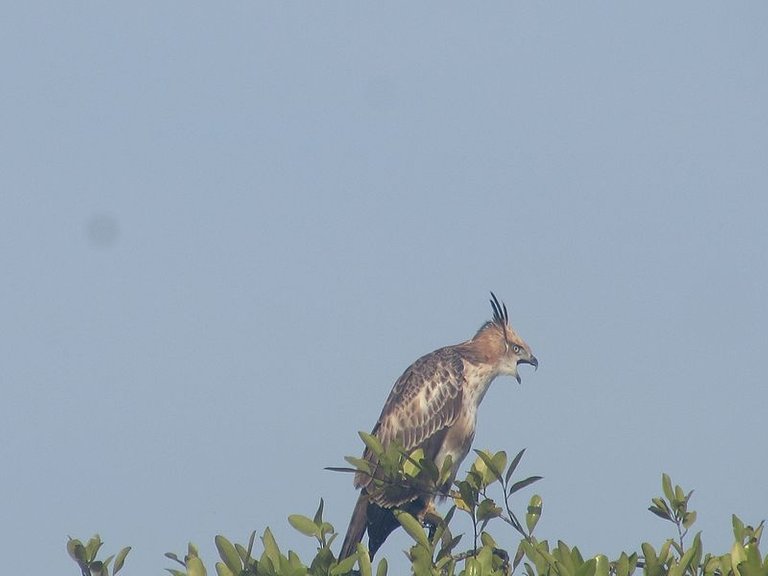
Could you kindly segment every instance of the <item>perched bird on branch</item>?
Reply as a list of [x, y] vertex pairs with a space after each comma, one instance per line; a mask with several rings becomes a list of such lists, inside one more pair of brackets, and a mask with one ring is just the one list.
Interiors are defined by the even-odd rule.
[[[416, 360], [396, 382], [371, 433], [386, 448], [397, 441], [407, 453], [421, 448], [425, 457], [434, 462], [440, 471], [447, 457], [451, 458], [451, 471], [448, 481], [438, 491], [443, 495], [447, 494], [460, 464], [469, 452], [475, 433], [478, 407], [493, 380], [498, 376], [511, 375], [520, 383], [517, 364], [524, 363], [538, 367], [538, 362], [527, 343], [510, 327], [506, 306], [491, 293], [493, 319], [485, 323], [469, 341], [441, 348]], [[401, 494], [396, 501], [388, 500], [386, 493], [374, 490], [376, 455], [367, 447], [362, 458], [369, 462], [372, 474], [358, 472], [355, 477], [355, 487], [361, 490], [338, 558], [343, 559], [354, 553], [367, 529], [369, 553], [372, 557], [391, 532], [399, 526], [393, 510], [404, 510], [423, 521], [433, 508], [434, 495], [416, 489], [410, 494]]]

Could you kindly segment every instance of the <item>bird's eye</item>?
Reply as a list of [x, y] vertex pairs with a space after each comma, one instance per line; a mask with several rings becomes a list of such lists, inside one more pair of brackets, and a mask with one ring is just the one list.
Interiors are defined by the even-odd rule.
[[515, 354], [519, 354], [521, 351], [521, 347], [518, 345], [513, 345], [513, 351]]

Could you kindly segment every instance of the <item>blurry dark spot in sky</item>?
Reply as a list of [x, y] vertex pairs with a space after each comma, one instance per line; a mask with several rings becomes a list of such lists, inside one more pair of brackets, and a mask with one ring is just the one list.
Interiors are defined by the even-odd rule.
[[100, 213], [102, 214], [93, 214], [88, 220], [86, 224], [86, 235], [89, 245], [95, 248], [108, 248], [114, 246], [118, 239], [120, 233], [118, 220], [113, 215]]

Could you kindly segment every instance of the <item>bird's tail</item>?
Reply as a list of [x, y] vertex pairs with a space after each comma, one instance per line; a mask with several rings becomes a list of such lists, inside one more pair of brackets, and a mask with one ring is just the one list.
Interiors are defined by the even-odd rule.
[[368, 497], [364, 490], [362, 490], [356, 504], [340, 551], [339, 560], [346, 558], [355, 552], [357, 544], [361, 542], [367, 526], [367, 515]]

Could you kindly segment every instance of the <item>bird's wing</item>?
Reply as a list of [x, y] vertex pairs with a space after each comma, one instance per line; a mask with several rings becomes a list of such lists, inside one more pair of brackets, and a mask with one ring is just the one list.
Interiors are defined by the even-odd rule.
[[[440, 446], [426, 446], [441, 433], [456, 421], [462, 407], [463, 363], [459, 353], [450, 346], [435, 351], [414, 362], [396, 382], [372, 431], [386, 449], [393, 441], [398, 440], [407, 452], [423, 446], [427, 457], [434, 458]], [[358, 488], [369, 484], [370, 477], [358, 474], [355, 483]], [[375, 463], [375, 455], [367, 448], [362, 458]]]

